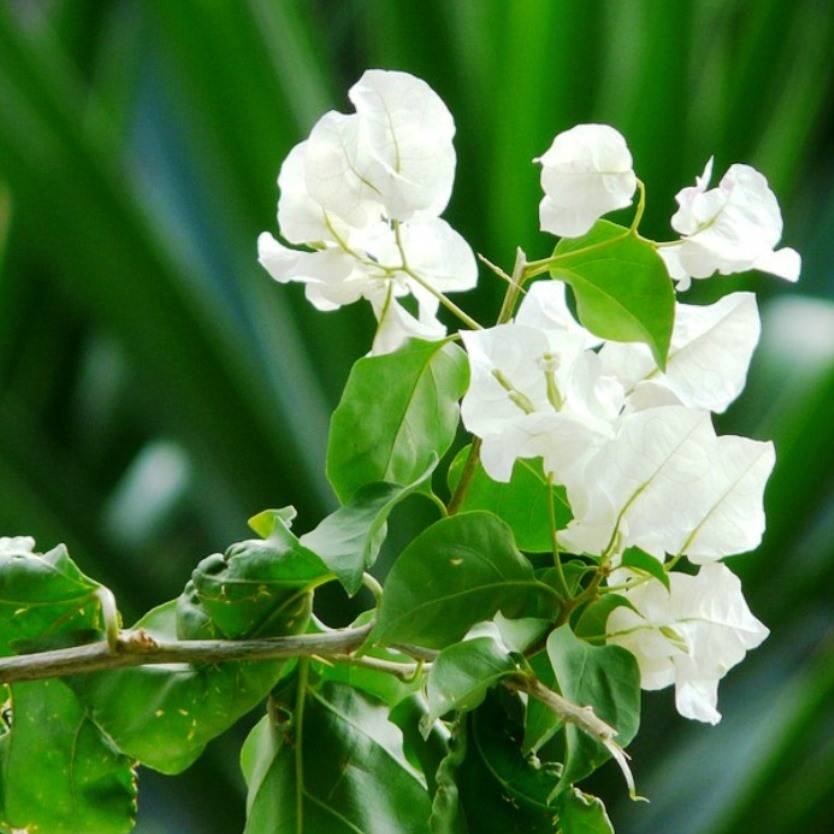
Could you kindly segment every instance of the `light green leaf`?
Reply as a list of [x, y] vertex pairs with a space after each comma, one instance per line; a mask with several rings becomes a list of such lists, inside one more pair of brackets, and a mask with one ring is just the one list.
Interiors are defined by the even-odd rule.
[[668, 573], [664, 568], [663, 564], [656, 558], [637, 547], [629, 547], [624, 551], [621, 561], [621, 565], [658, 580], [669, 590], [670, 588], [670, 581]]
[[614, 834], [614, 830], [602, 801], [598, 798], [585, 793], [576, 788], [572, 788], [560, 795], [558, 803], [560, 834]]
[[450, 711], [468, 711], [477, 707], [483, 700], [488, 690], [503, 678], [518, 671], [517, 659], [494, 639], [484, 636], [454, 644], [444, 649], [432, 663], [427, 683], [427, 692], [429, 711], [421, 724], [421, 730], [427, 734], [436, 720]]
[[387, 577], [377, 623], [370, 639], [389, 644], [412, 643], [431, 648], [441, 648], [462, 638], [472, 626], [495, 615], [499, 610], [508, 616], [522, 616], [526, 610], [543, 600], [556, 604], [555, 593], [547, 586], [535, 580], [532, 567], [516, 547], [510, 528], [493, 514], [479, 511], [455, 515], [439, 521], [424, 531], [401, 553]]
[[[560, 240], [554, 251], [554, 256], [569, 256], [552, 267], [551, 275], [570, 284], [575, 294], [579, 319], [586, 328], [599, 337], [616, 341], [645, 343], [649, 346], [659, 367], [664, 370], [673, 328], [675, 296], [670, 277], [662, 260], [651, 244], [627, 233], [626, 228], [605, 220], [599, 220], [588, 234], [580, 238]], [[615, 238], [623, 238], [612, 244], [584, 253], [578, 251]]]
[[400, 484], [411, 484], [423, 475], [433, 459], [442, 457], [454, 439], [459, 417], [458, 401], [468, 385], [468, 366], [464, 354], [456, 345], [442, 341], [432, 342], [411, 339], [402, 349], [386, 355], [362, 358], [356, 362], [350, 374], [340, 402], [331, 419], [327, 458], [327, 476], [341, 502], [347, 502], [361, 486], [382, 481]]
[[[532, 553], [549, 552], [552, 548], [547, 504], [548, 498], [547, 480], [542, 469], [540, 460], [517, 460], [508, 484], [491, 480], [479, 462], [466, 494], [460, 506], [460, 511], [483, 510], [492, 512], [507, 523], [512, 529], [520, 549]], [[553, 487], [557, 529], [564, 529], [572, 517], [563, 486]], [[459, 481], [471, 448], [468, 444], [458, 452], [449, 468], [448, 477], [449, 488], [453, 493]]]
[[433, 456], [428, 469], [411, 484], [404, 486], [384, 482], [369, 484], [360, 488], [346, 504], [327, 517], [314, 529], [300, 538], [300, 542], [316, 554], [338, 578], [348, 593], [353, 596], [361, 587], [363, 574], [374, 562], [387, 532], [387, 518], [399, 503], [419, 489], [431, 475], [437, 463], [437, 457]]
[[400, 733], [387, 719], [386, 709], [345, 686], [329, 685], [306, 694], [302, 728], [291, 728], [268, 715], [252, 730], [242, 749], [241, 764], [248, 788], [246, 834], [322, 834], [389, 834], [400, 831], [429, 834], [430, 796], [402, 755]]
[[[595, 647], [577, 638], [567, 624], [551, 632], [547, 642], [547, 653], [553, 668], [556, 683], [561, 694], [575, 704], [592, 707], [596, 715], [617, 731], [616, 741], [623, 749], [632, 741], [638, 731], [640, 716], [640, 674], [635, 658], [627, 651], [617, 646]], [[563, 788], [587, 776], [610, 757], [608, 750], [595, 739], [571, 723], [565, 726], [566, 739], [564, 767], [560, 785]]]
[[97, 726], [71, 689], [58, 679], [15, 684], [8, 689], [10, 696], [3, 709], [11, 709], [11, 727], [0, 724], [0, 830], [37, 831], [43, 834], [126, 834], [135, 824], [137, 787], [134, 762], [119, 752]]

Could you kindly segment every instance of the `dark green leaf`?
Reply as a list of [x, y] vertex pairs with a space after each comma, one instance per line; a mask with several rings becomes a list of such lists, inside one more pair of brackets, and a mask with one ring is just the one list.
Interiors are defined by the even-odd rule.
[[459, 412], [458, 401], [468, 385], [468, 365], [462, 350], [451, 343], [410, 340], [402, 349], [387, 355], [363, 358], [357, 361], [350, 374], [341, 400], [332, 417], [328, 444], [327, 475], [341, 502], [347, 502], [361, 486], [381, 481], [409, 485], [423, 475], [433, 459], [442, 457], [452, 443], [458, 424]]
[[614, 834], [614, 830], [606, 811], [605, 806], [599, 798], [584, 793], [576, 788], [572, 788], [560, 795], [557, 805], [559, 814], [560, 834]]
[[92, 719], [71, 689], [58, 680], [13, 684], [9, 701], [3, 705], [5, 719], [11, 708], [11, 727], [0, 726], [0, 829], [18, 831], [37, 831], [43, 834], [123, 834], [133, 829], [136, 813], [136, 779], [133, 761], [119, 752]]
[[399, 556], [387, 578], [377, 624], [371, 639], [389, 643], [414, 643], [427, 647], [441, 648], [462, 638], [473, 625], [502, 611], [506, 616], [520, 616], [544, 596], [554, 598], [553, 590], [535, 580], [532, 567], [516, 547], [509, 527], [492, 514], [480, 511], [456, 515], [439, 521], [421, 533]]
[[657, 579], [669, 590], [670, 586], [669, 576], [662, 563], [656, 558], [636, 547], [629, 547], [624, 552], [622, 556], [621, 565]]
[[389, 713], [389, 720], [400, 728], [403, 735], [403, 746], [406, 757], [411, 764], [422, 772], [430, 794], [434, 796], [437, 786], [437, 773], [443, 760], [449, 752], [449, 730], [443, 722], [437, 721], [430, 727], [430, 731], [424, 736], [420, 729], [428, 712], [428, 705], [422, 693], [414, 692], [399, 702]]
[[[483, 510], [490, 511], [506, 522], [512, 529], [520, 550], [536, 553], [550, 551], [552, 546], [547, 504], [549, 491], [547, 481], [542, 469], [540, 460], [516, 460], [509, 483], [502, 483], [491, 480], [479, 462], [466, 494], [460, 506], [460, 510]], [[564, 529], [572, 517], [563, 486], [555, 486], [553, 490], [557, 529]], [[449, 468], [448, 477], [449, 488], [453, 492], [456, 488], [471, 448], [468, 444], [458, 452]]]
[[369, 484], [360, 488], [346, 504], [324, 519], [315, 529], [301, 537], [300, 542], [318, 555], [321, 559], [338, 578], [349, 594], [353, 595], [361, 588], [363, 572], [374, 563], [386, 534], [387, 518], [396, 505], [421, 487], [430, 476], [437, 463], [437, 458], [433, 457], [428, 470], [411, 484], [404, 486], [384, 482]]
[[450, 711], [467, 711], [476, 708], [483, 700], [488, 690], [503, 678], [518, 671], [517, 659], [493, 638], [485, 636], [454, 644], [444, 649], [432, 663], [427, 683], [429, 712], [421, 724], [421, 730], [427, 734], [436, 720]]
[[461, 803], [458, 785], [458, 770], [466, 759], [467, 751], [468, 720], [464, 718], [455, 723], [448, 741], [448, 748], [446, 754], [439, 763], [436, 773], [436, 788], [434, 792], [430, 822], [432, 834], [469, 834], [469, 829]]
[[301, 730], [277, 723], [269, 714], [249, 733], [240, 758], [248, 789], [246, 834], [273, 834], [277, 832], [321, 834], [389, 834], [400, 831], [429, 834], [430, 799], [427, 792], [403, 757], [399, 733], [387, 718], [386, 709], [345, 686], [331, 685], [307, 693]]
[[[617, 731], [616, 742], [624, 748], [632, 741], [638, 730], [640, 717], [640, 675], [636, 660], [627, 650], [617, 646], [594, 647], [576, 637], [567, 624], [551, 632], [547, 642], [547, 653], [553, 668], [557, 686], [562, 695], [575, 704], [592, 707], [596, 715]], [[560, 784], [565, 787], [587, 776], [609, 758], [610, 754], [602, 744], [572, 724], [565, 726], [566, 748], [563, 774]]]
[[[665, 368], [674, 321], [675, 298], [672, 283], [665, 266], [653, 245], [627, 234], [627, 229], [605, 220], [599, 220], [588, 234], [580, 238], [560, 240], [554, 251], [554, 255], [567, 257], [552, 268], [553, 277], [571, 284], [575, 294], [579, 319], [586, 328], [599, 337], [622, 342], [642, 341], [649, 346], [659, 367]], [[614, 243], [583, 254], [579, 250], [621, 237]]]

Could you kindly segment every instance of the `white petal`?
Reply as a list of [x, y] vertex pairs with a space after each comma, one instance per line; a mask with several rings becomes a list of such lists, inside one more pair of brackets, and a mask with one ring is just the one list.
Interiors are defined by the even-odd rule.
[[768, 252], [757, 259], [753, 265], [755, 269], [770, 273], [794, 283], [799, 280], [801, 269], [801, 257], [794, 249], [787, 247], [773, 252]]
[[308, 298], [319, 310], [332, 310], [361, 298], [369, 280], [356, 270], [356, 262], [339, 249], [331, 248], [313, 252], [298, 251], [285, 247], [268, 233], [262, 233], [258, 239], [258, 260], [276, 281], [283, 283], [293, 281], [307, 284], [305, 291]]
[[370, 70], [350, 89], [349, 96], [355, 107], [362, 126], [363, 150], [361, 169], [366, 180], [372, 183], [377, 190], [390, 218], [404, 220], [419, 212], [437, 216], [446, 208], [452, 188], [456, 159], [452, 141], [455, 130], [453, 118], [442, 100], [425, 82], [405, 72]]
[[[586, 536], [586, 529], [595, 531], [594, 552], [600, 553], [612, 542], [619, 519], [620, 535], [626, 534], [623, 545], [636, 545], [662, 559], [666, 552], [675, 552], [698, 522], [698, 509], [691, 500], [709, 479], [710, 443], [715, 437], [708, 413], [676, 406], [668, 406], [625, 415], [622, 419], [617, 437], [601, 447], [589, 464], [583, 478], [566, 484], [568, 495], [575, 517], [568, 529], [575, 536]], [[585, 511], [577, 513], [577, 507]]]
[[326, 215], [320, 204], [311, 197], [307, 189], [305, 160], [307, 141], [295, 145], [283, 162], [278, 179], [280, 194], [278, 205], [278, 223], [283, 237], [291, 243], [299, 244], [331, 240], [332, 236], [331, 230], [327, 228]]
[[680, 243], [673, 246], [667, 246], [659, 247], [657, 251], [663, 261], [672, 280], [676, 282], [676, 291], [683, 292], [689, 289], [691, 285], [691, 277], [684, 267], [681, 261], [681, 249], [682, 245]]
[[382, 293], [371, 301], [374, 312], [378, 320], [378, 325], [370, 355], [381, 355], [395, 351], [409, 338], [417, 338], [427, 340], [434, 340], [442, 338], [446, 335], [446, 328], [437, 320], [428, 316], [415, 317], [393, 298], [393, 293]]
[[569, 333], [580, 337], [583, 348], [595, 347], [603, 341], [592, 334], [576, 321], [569, 309], [566, 298], [566, 284], [562, 281], [543, 279], [528, 285], [526, 292], [515, 316], [516, 323], [538, 328], [545, 331], [554, 331], [558, 334]]
[[724, 297], [714, 304], [705, 306], [677, 304], [673, 334], [665, 373], [657, 369], [648, 347], [635, 343], [607, 342], [600, 353], [606, 371], [615, 375], [630, 393], [645, 379], [666, 387], [685, 405], [722, 413], [743, 390], [751, 358], [760, 334], [760, 323], [755, 295], [751, 293], [737, 292]]
[[763, 495], [766, 484], [775, 462], [774, 444], [733, 436], [719, 437], [714, 447], [710, 491], [700, 499], [702, 517], [681, 548], [694, 563], [703, 563], [726, 556], [753, 550], [760, 544], [765, 527]]
[[415, 220], [401, 225], [401, 239], [410, 269], [441, 292], [463, 291], [473, 288], [477, 283], [478, 272], [475, 257], [470, 246], [446, 221], [440, 218], [431, 218], [424, 220]]
[[306, 145], [306, 162], [305, 166], [306, 184], [309, 195], [329, 213], [333, 214], [351, 226], [362, 227], [379, 219], [383, 213], [382, 195], [378, 187], [366, 177], [367, 155], [361, 147], [360, 124], [357, 114], [347, 115], [330, 110], [314, 126]]
[[636, 178], [632, 168], [631, 155], [621, 134], [609, 125], [586, 124], [577, 126], [556, 136], [550, 148], [538, 161], [542, 164], [541, 182], [545, 196], [540, 205], [541, 229], [560, 236], [577, 237], [586, 233], [598, 218], [611, 211], [630, 205], [636, 188]]

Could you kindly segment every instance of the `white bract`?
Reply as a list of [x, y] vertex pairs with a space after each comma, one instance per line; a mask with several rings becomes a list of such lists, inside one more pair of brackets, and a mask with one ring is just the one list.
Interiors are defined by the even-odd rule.
[[[640, 343], [607, 342], [600, 353], [605, 371], [617, 377], [626, 389], [632, 409], [637, 410], [648, 403], [671, 404], [675, 402], [719, 413], [724, 411], [743, 390], [751, 358], [760, 334], [760, 323], [755, 294], [737, 291], [708, 306], [676, 304], [675, 323], [665, 372], [659, 370], [647, 345]], [[664, 402], [657, 400], [663, 394], [659, 389], [664, 389], [670, 395]]]
[[688, 554], [693, 561], [703, 562], [750, 550], [759, 544], [764, 528], [763, 491], [775, 459], [772, 444], [732, 436], [716, 437], [708, 412], [679, 406], [665, 406], [623, 415], [615, 438], [601, 445], [580, 471], [570, 471], [564, 480], [575, 519], [559, 537], [571, 551], [615, 556], [625, 548], [634, 545], [664, 561], [667, 554]]
[[[267, 232], [258, 237], [259, 260], [277, 282], [304, 282], [307, 298], [320, 310], [332, 310], [362, 298], [369, 300], [380, 323], [373, 349], [374, 354], [395, 350], [407, 337], [440, 338], [446, 331], [437, 319], [438, 293], [471, 289], [477, 283], [477, 269], [473, 253], [462, 237], [438, 216], [447, 206], [455, 171], [454, 122], [445, 105], [426, 83], [406, 73], [367, 71], [348, 94], [357, 111], [349, 115], [330, 111], [314, 127], [308, 139], [295, 146], [284, 161], [279, 176], [278, 221], [282, 236], [293, 245], [306, 245], [310, 250], [289, 249]], [[412, 293], [419, 308], [416, 317], [396, 300]]]
[[496, 480], [509, 481], [515, 459], [543, 456], [548, 470], [575, 469], [594, 447], [612, 435], [612, 424], [622, 407], [623, 387], [611, 376], [603, 376], [600, 358], [590, 347], [599, 342], [573, 319], [564, 300], [564, 285], [544, 280], [533, 285], [520, 307], [516, 321], [480, 331], [464, 331], [461, 335], [469, 356], [472, 380], [462, 404], [462, 419], [467, 429], [482, 438], [482, 462], [487, 472]]
[[697, 178], [695, 186], [685, 188], [675, 197], [679, 207], [671, 222], [674, 229], [681, 234], [681, 240], [673, 245], [660, 247], [659, 251], [680, 291], [688, 289], [692, 278], [705, 278], [717, 272], [725, 275], [755, 269], [771, 273], [790, 281], [798, 280], [802, 263], [799, 254], [791, 248], [775, 249], [782, 236], [782, 218], [777, 200], [763, 175], [749, 165], [735, 164], [730, 167], [716, 188], [707, 188], [713, 172], [710, 158], [702, 176]]
[[539, 208], [541, 229], [563, 237], [578, 237], [588, 232], [595, 222], [607, 213], [630, 205], [637, 185], [637, 179], [632, 168], [632, 158], [623, 136], [611, 126], [599, 124], [583, 124], [558, 134], [549, 149], [540, 157], [534, 160], [542, 164], [541, 184], [545, 194]]
[[616, 608], [609, 616], [606, 628], [608, 642], [622, 646], [635, 655], [641, 672], [641, 686], [647, 690], [658, 690], [674, 684], [677, 709], [685, 717], [716, 724], [721, 717], [717, 709], [717, 690], [719, 682], [731, 668], [743, 660], [747, 651], [754, 649], [768, 636], [768, 629], [752, 615], [743, 597], [739, 579], [723, 563], [704, 565], [696, 576], [674, 573], [670, 575], [671, 590], [667, 591], [658, 581], [643, 582], [623, 593], [635, 610], [624, 606]]

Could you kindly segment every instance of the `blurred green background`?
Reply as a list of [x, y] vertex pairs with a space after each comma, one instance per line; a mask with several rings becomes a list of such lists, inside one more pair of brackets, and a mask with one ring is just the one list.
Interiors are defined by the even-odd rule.
[[[246, 535], [245, 519], [263, 507], [295, 504], [303, 531], [334, 504], [322, 473], [327, 423], [351, 363], [370, 346], [368, 311], [313, 312], [297, 288], [274, 285], [255, 262], [257, 232], [275, 228], [276, 173], [287, 151], [329, 107], [348, 109], [346, 90], [366, 67], [403, 68], [426, 78], [457, 117], [458, 178], [448, 218], [486, 257], [509, 267], [516, 243], [542, 258], [553, 242], [537, 231], [538, 174], [531, 162], [559, 131], [583, 120], [611, 122], [625, 134], [649, 193], [645, 233], [667, 239], [674, 195], [715, 153], [718, 172], [734, 161], [751, 162], [767, 174], [783, 206], [786, 242], [804, 254], [804, 276], [796, 288], [765, 276], [702, 282], [687, 300], [706, 301], [739, 286], [758, 288], [766, 326], [746, 395], [720, 422], [721, 429], [776, 440], [780, 460], [767, 494], [769, 529], [760, 553], [735, 560], [755, 612], [774, 632], [721, 686], [724, 720], [716, 729], [688, 723], [674, 714], [670, 690], [645, 697], [644, 728], [632, 751], [639, 790], [653, 803], [630, 805], [616, 773], [606, 767], [593, 786], [606, 798], [619, 834], [777, 834], [834, 831], [834, 641], [832, 635], [834, 549], [834, 4], [826, 0], [88, 0], [0, 0], [0, 533], [34, 533], [45, 547], [64, 539], [84, 569], [113, 587], [128, 618], [177, 593], [198, 559]], [[243, 803], [235, 733], [212, 744], [203, 760], [178, 780], [143, 772], [139, 833], [228, 834], [242, 829]], [[486, 273], [477, 292], [456, 300], [484, 321], [492, 317], [502, 288]], [[341, 600], [325, 601], [335, 617]]]

